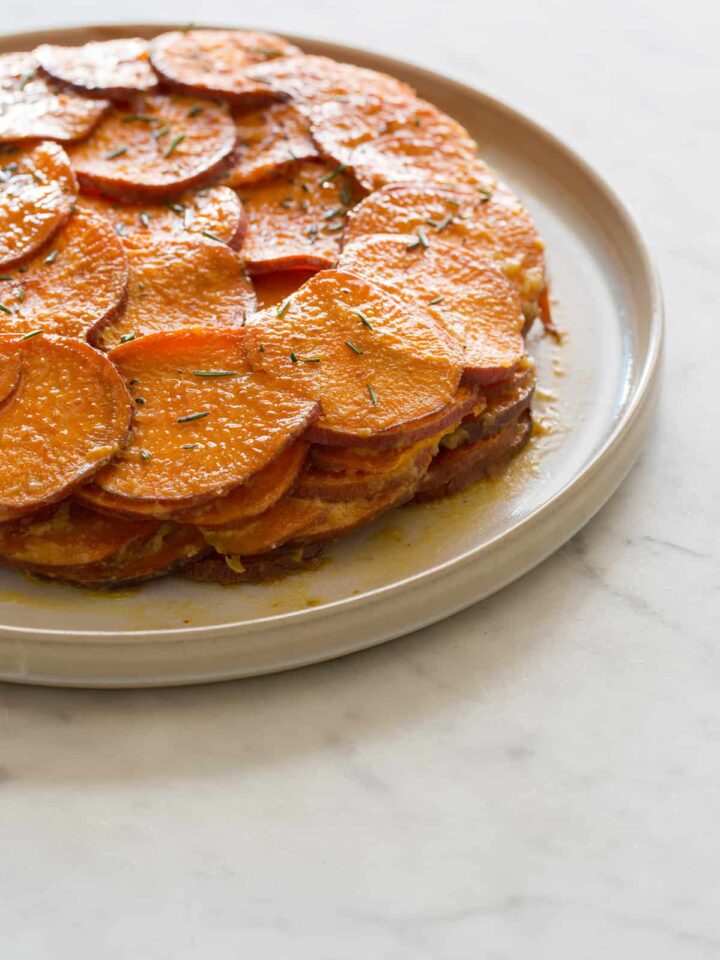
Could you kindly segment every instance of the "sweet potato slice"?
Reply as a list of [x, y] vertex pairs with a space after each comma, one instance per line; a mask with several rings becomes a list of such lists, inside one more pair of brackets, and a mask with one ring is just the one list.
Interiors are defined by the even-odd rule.
[[525, 308], [534, 303], [545, 286], [543, 244], [524, 205], [504, 187], [483, 191], [450, 188], [438, 185], [390, 185], [372, 194], [355, 207], [349, 216], [345, 236], [345, 244], [366, 235], [380, 233], [405, 233], [417, 238], [419, 229], [430, 239], [436, 235], [443, 241], [461, 246], [467, 255], [492, 258], [519, 290]]
[[249, 70], [248, 76], [267, 85], [278, 94], [291, 99], [295, 107], [307, 116], [315, 107], [329, 101], [344, 103], [351, 101], [376, 102], [403, 101], [414, 93], [411, 87], [397, 79], [376, 71], [337, 61], [321, 56], [304, 55], [280, 59], [264, 65], [254, 67]]
[[62, 84], [78, 90], [88, 96], [121, 99], [139, 93], [146, 93], [155, 89], [159, 81], [149, 62], [149, 45], [146, 40], [138, 38], [119, 39], [87, 43], [79, 47], [66, 47], [49, 44], [41, 45], [34, 50], [35, 57], [46, 75]]
[[85, 507], [71, 498], [62, 502], [48, 515], [35, 516], [0, 525], [0, 556], [14, 563], [61, 567], [98, 563], [136, 542], [147, 538], [159, 527], [155, 521], [110, 518]]
[[77, 195], [77, 185], [67, 154], [59, 145], [48, 140], [22, 148], [8, 158], [3, 158], [0, 174], [0, 267], [6, 268], [30, 256], [50, 238], [68, 218]]
[[74, 566], [56, 567], [38, 565], [30, 567], [31, 571], [42, 576], [90, 587], [110, 587], [132, 584], [156, 578], [183, 567], [204, 550], [205, 546], [202, 536], [191, 527], [180, 527], [170, 524], [163, 524], [157, 531], [138, 545], [122, 551], [100, 563]]
[[246, 72], [249, 67], [275, 58], [301, 53], [299, 49], [280, 37], [270, 34], [236, 30], [195, 29], [184, 31], [174, 31], [157, 36], [151, 43], [151, 57], [153, 66], [167, 84], [177, 90], [208, 97], [221, 97], [249, 109], [281, 97], [268, 85], [248, 78]]
[[526, 350], [522, 333], [524, 322], [519, 296], [515, 288], [494, 263], [486, 258], [470, 258], [460, 246], [438, 240], [436, 233], [423, 233], [424, 242], [404, 235], [371, 235], [344, 248], [338, 266], [372, 280], [389, 291], [426, 307], [457, 340], [463, 351], [463, 365], [466, 379], [480, 383], [488, 383], [503, 379], [518, 365]]
[[416, 500], [425, 501], [457, 493], [482, 477], [506, 463], [520, 452], [529, 440], [532, 430], [532, 419], [529, 411], [525, 411], [517, 419], [489, 437], [485, 437], [453, 449], [443, 449], [432, 462], [423, 481], [416, 494]]
[[8, 402], [15, 392], [20, 382], [22, 370], [22, 357], [21, 350], [18, 344], [11, 342], [0, 341], [0, 409]]
[[271, 463], [235, 489], [198, 507], [193, 500], [168, 503], [161, 501], [133, 500], [109, 493], [92, 483], [78, 489], [75, 495], [80, 501], [98, 511], [117, 516], [133, 518], [155, 518], [211, 527], [221, 527], [234, 524], [263, 512], [271, 507], [293, 486], [307, 453], [307, 444], [300, 440], [292, 444], [279, 454]]
[[129, 264], [129, 280], [125, 307], [118, 319], [100, 331], [97, 340], [107, 350], [128, 339], [162, 330], [174, 330], [197, 326], [221, 328], [241, 327], [245, 314], [255, 309], [256, 302], [253, 287], [244, 274], [242, 261], [236, 253], [223, 244], [199, 237], [169, 241], [159, 238], [135, 236], [123, 241]]
[[371, 192], [389, 183], [413, 182], [442, 182], [454, 184], [466, 184], [489, 189], [495, 184], [492, 175], [476, 156], [477, 144], [462, 126], [432, 105], [415, 97], [408, 97], [401, 101], [360, 101], [348, 103], [331, 102], [320, 105], [313, 110], [311, 127], [312, 135], [322, 154], [349, 168], [363, 187]]
[[314, 161], [303, 161], [286, 174], [239, 190], [248, 221], [248, 232], [243, 251], [248, 270], [252, 275], [295, 269], [304, 270], [321, 269], [333, 265], [339, 254], [341, 237], [347, 212], [360, 196], [352, 181], [339, 168]]
[[68, 337], [83, 339], [113, 319], [123, 303], [128, 277], [127, 259], [121, 243], [110, 224], [102, 218], [84, 211], [78, 211], [39, 254], [11, 274], [11, 279], [0, 281], [0, 333], [28, 333], [39, 330]]
[[19, 347], [22, 355], [21, 383], [0, 410], [0, 456], [3, 466], [0, 476], [0, 518], [8, 519], [64, 498], [71, 490], [106, 464], [117, 452], [127, 437], [132, 413], [129, 398], [121, 378], [108, 359], [83, 342], [40, 334], [27, 338], [0, 336], [0, 344]]
[[246, 359], [244, 330], [211, 331], [199, 328], [151, 334], [115, 348], [110, 355], [131, 390], [136, 410], [130, 441], [121, 456], [95, 478], [95, 483], [105, 491], [133, 500], [182, 502], [184, 507], [192, 497], [199, 504], [236, 488], [264, 468], [300, 435], [317, 414], [317, 403], [284, 389], [271, 374], [251, 371]]
[[281, 578], [291, 573], [311, 570], [317, 568], [322, 559], [323, 549], [322, 544], [310, 544], [304, 547], [272, 551], [268, 554], [242, 558], [227, 558], [215, 552], [191, 562], [182, 572], [183, 577], [197, 582], [216, 583], [226, 585], [242, 583], [258, 583]]
[[422, 441], [410, 448], [396, 466], [383, 472], [327, 472], [310, 466], [301, 473], [293, 492], [299, 497], [319, 497], [324, 500], [332, 502], [374, 497], [398, 487], [413, 483], [418, 484], [436, 452], [439, 439], [437, 436], [430, 441]]
[[252, 280], [259, 308], [262, 309], [276, 305], [294, 293], [318, 271], [288, 270], [254, 276]]
[[326, 270], [309, 280], [296, 294], [277, 308], [263, 311], [249, 318], [246, 329], [250, 363], [254, 368], [269, 372], [293, 389], [302, 390], [322, 403], [323, 413], [307, 436], [321, 442], [350, 443], [370, 440], [390, 428], [404, 429], [413, 422], [446, 406], [455, 395], [461, 369], [456, 349], [426, 310], [407, 305], [375, 285], [352, 274]]
[[250, 556], [267, 552], [299, 535], [315, 521], [320, 519], [326, 512], [327, 504], [319, 499], [303, 499], [290, 495], [284, 497], [271, 508], [260, 515], [228, 529], [208, 529], [203, 531], [206, 541], [220, 553], [238, 556]]
[[0, 56], [0, 144], [31, 139], [49, 139], [64, 142], [74, 142], [88, 135], [109, 107], [109, 102], [105, 100], [92, 100], [62, 89], [39, 75], [39, 64], [31, 53], [8, 53]]
[[192, 98], [176, 95], [144, 95], [136, 98], [131, 105], [114, 108], [87, 139], [70, 150], [72, 164], [82, 188], [94, 190], [127, 200], [172, 197], [191, 187], [203, 185], [227, 163], [235, 145], [236, 135], [234, 124], [227, 105], [211, 102], [198, 102]]
[[172, 239], [183, 238], [197, 234], [211, 240], [220, 241], [235, 249], [240, 249], [245, 234], [246, 222], [241, 203], [235, 192], [228, 187], [220, 186], [188, 192], [173, 202], [124, 204], [98, 194], [81, 196], [79, 207], [98, 213], [110, 220], [119, 236], [124, 238], [136, 235]]
[[228, 185], [237, 188], [278, 174], [293, 166], [297, 160], [319, 159], [317, 147], [312, 139], [308, 120], [292, 104], [277, 102], [264, 109], [243, 113], [235, 117], [238, 140], [237, 159], [227, 178]]

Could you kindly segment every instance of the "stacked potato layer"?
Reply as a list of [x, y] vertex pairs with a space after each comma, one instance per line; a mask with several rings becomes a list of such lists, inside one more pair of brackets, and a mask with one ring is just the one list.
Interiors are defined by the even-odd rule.
[[534, 374], [523, 337], [537, 315], [549, 324], [542, 243], [524, 206], [481, 161], [467, 131], [394, 77], [304, 53], [278, 36], [241, 31], [187, 30], [145, 40], [134, 38], [0, 56], [0, 559], [41, 576], [96, 586], [139, 581], [181, 568], [192, 579], [222, 582], [263, 579], [316, 563], [324, 543], [348, 533], [401, 503], [452, 494], [516, 455], [530, 436]]

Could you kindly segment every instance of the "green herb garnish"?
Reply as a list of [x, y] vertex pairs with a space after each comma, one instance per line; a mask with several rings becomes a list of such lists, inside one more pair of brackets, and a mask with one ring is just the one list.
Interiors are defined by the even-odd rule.
[[144, 211], [140, 213], [139, 218], [142, 225], [147, 228], [150, 226], [150, 215]]
[[197, 443], [188, 443], [181, 445], [181, 449], [185, 449], [189, 450], [197, 448], [200, 445]]
[[204, 411], [186, 415], [177, 419], [177, 423], [184, 423], [202, 419], [209, 415], [209, 411]]
[[135, 339], [137, 335], [133, 332], [122, 334], [118, 341], [122, 344], [129, 342]]
[[441, 303], [445, 300], [444, 296], [439, 296], [430, 301], [429, 300], [429, 305], [436, 305]]
[[191, 371], [194, 376], [211, 378], [226, 377], [230, 377], [238, 375], [238, 371], [226, 370], [195, 370]]
[[24, 341], [39, 335], [45, 331], [42, 329], [37, 329], [22, 336], [20, 339]]
[[6, 306], [5, 305], [0, 303], [0, 312], [2, 312], [6, 314], [10, 314], [12, 313], [11, 309]]
[[109, 152], [105, 156], [105, 160], [111, 160], [123, 155], [128, 152], [128, 148], [125, 144]]
[[53, 264], [59, 255], [59, 251], [54, 250], [46, 257], [44, 261], [47, 264]]
[[374, 327], [365, 314], [362, 310], [358, 309], [354, 309], [350, 312], [358, 317], [361, 321], [363, 325], [372, 330], [374, 330]]
[[362, 356], [365, 352], [352, 342], [350, 341], [345, 341], [345, 345], [349, 348], [355, 353]]
[[377, 406], [378, 402], [378, 398], [376, 393], [372, 386], [368, 384], [367, 388], [370, 399], [373, 406]]
[[165, 158], [170, 157], [175, 150], [186, 138], [186, 134], [179, 134], [174, 137], [171, 141], [168, 147], [164, 153]]
[[143, 122], [152, 123], [159, 122], [159, 118], [151, 115], [143, 114], [131, 114], [123, 117], [121, 121], [122, 123]]
[[146, 449], [139, 449], [139, 455], [142, 460], [146, 462], [152, 460], [152, 456], [151, 452]]
[[188, 112], [188, 117], [192, 118], [198, 115], [204, 109], [202, 105], [196, 104], [190, 108]]
[[347, 169], [347, 165], [341, 164], [333, 170], [327, 174], [318, 181], [318, 185], [321, 186], [331, 181], [341, 174]]
[[289, 297], [288, 299], [284, 300], [277, 310], [277, 318], [282, 319], [289, 308], [291, 301]]
[[222, 239], [212, 232], [207, 230], [204, 230], [200, 232], [204, 236], [216, 242], [221, 243], [225, 243]]

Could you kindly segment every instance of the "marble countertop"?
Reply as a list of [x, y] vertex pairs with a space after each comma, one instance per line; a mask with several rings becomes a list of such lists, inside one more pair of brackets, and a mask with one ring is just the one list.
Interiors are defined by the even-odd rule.
[[[720, 333], [716, 295], [720, 230], [717, 171], [720, 156], [718, 8], [705, 0], [601, 0], [483, 5], [474, 0], [366, 0], [361, 4], [278, 2], [246, 16], [266, 26], [354, 43], [426, 64], [495, 93], [549, 126], [591, 161], [619, 191], [639, 219], [658, 263], [667, 301], [668, 329], [664, 399], [652, 436], [622, 489], [587, 528], [542, 566], [493, 598], [439, 625], [365, 653], [293, 673], [203, 688], [134, 692], [79, 692], [0, 686], [0, 944], [11, 960], [300, 958], [304, 960], [513, 960], [702, 959], [720, 957], [720, 721], [718, 431], [712, 422]], [[109, 16], [88, 0], [56, 5], [5, 0], [4, 31], [104, 19], [242, 22], [244, 13], [224, 0], [207, 0], [201, 11], [189, 1], [128, 0]]]

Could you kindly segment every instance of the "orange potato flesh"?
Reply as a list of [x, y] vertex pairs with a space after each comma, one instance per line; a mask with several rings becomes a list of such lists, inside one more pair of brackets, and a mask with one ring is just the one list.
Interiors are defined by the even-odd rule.
[[285, 174], [239, 190], [248, 222], [248, 231], [243, 253], [248, 270], [252, 275], [293, 269], [310, 270], [332, 266], [338, 257], [347, 211], [359, 197], [352, 181], [334, 166], [312, 161], [305, 161], [297, 164]]
[[365, 277], [399, 296], [424, 306], [455, 336], [463, 352], [463, 365], [466, 378], [481, 383], [488, 383], [503, 379], [518, 365], [526, 350], [522, 333], [524, 321], [518, 292], [491, 260], [468, 257], [462, 247], [444, 242], [437, 238], [437, 233], [430, 228], [424, 236], [428, 245], [424, 246], [406, 235], [372, 235], [346, 246], [339, 261], [339, 267]]
[[297, 536], [315, 520], [322, 516], [327, 506], [324, 502], [312, 499], [301, 499], [290, 495], [284, 497], [263, 514], [245, 521], [232, 528], [218, 530], [213, 528], [203, 530], [205, 540], [220, 553], [241, 556], [264, 553]]
[[308, 280], [314, 275], [316, 271], [288, 270], [254, 276], [252, 280], [259, 308], [262, 309], [274, 306], [295, 292]]
[[2, 160], [0, 175], [0, 268], [6, 268], [19, 262], [32, 254], [48, 240], [68, 218], [77, 195], [77, 185], [67, 154], [58, 144], [45, 141], [24, 148]]
[[16, 563], [39, 564], [59, 567], [100, 562], [136, 541], [146, 538], [154, 532], [158, 524], [151, 520], [129, 520], [104, 516], [70, 499], [62, 502], [49, 516], [35, 516], [22, 520], [0, 524], [0, 556]]
[[219, 186], [197, 191], [191, 191], [172, 202], [122, 204], [118, 201], [98, 194], [82, 196], [79, 201], [80, 208], [93, 211], [109, 219], [118, 234], [123, 238], [135, 235], [175, 239], [197, 234], [204, 236], [211, 235], [235, 249], [240, 249], [245, 232], [245, 219], [241, 204], [235, 192], [228, 187]]
[[299, 160], [320, 158], [311, 136], [308, 120], [292, 104], [277, 102], [264, 109], [240, 114], [234, 118], [238, 136], [238, 157], [226, 180], [229, 186], [237, 188], [280, 173]]
[[317, 497], [331, 502], [373, 497], [401, 486], [419, 483], [438, 448], [439, 436], [427, 441], [422, 441], [412, 447], [403, 460], [394, 468], [381, 473], [360, 471], [348, 473], [328, 472], [310, 467], [301, 473], [293, 492], [296, 496], [307, 497]]
[[253, 287], [244, 274], [242, 262], [238, 255], [224, 244], [201, 238], [178, 239], [173, 241], [136, 235], [123, 241], [129, 264], [129, 279], [125, 308], [115, 321], [101, 330], [98, 339], [103, 348], [110, 349], [129, 337], [144, 335], [163, 330], [175, 330], [190, 327], [222, 328], [241, 327], [245, 314], [255, 309], [256, 302]]
[[45, 73], [53, 79], [91, 96], [124, 97], [140, 92], [148, 92], [156, 88], [158, 81], [149, 61], [149, 43], [141, 38], [124, 38], [98, 42], [91, 42], [79, 47], [66, 47], [49, 44], [44, 44], [35, 49], [34, 54]]
[[414, 93], [411, 87], [401, 81], [379, 72], [340, 62], [321, 56], [305, 55], [285, 58], [249, 70], [248, 77], [262, 81], [278, 94], [291, 98], [293, 105], [308, 116], [315, 107], [329, 101], [345, 103], [349, 100], [361, 100], [367, 102], [401, 101]]
[[181, 567], [202, 551], [205, 546], [202, 536], [191, 527], [175, 527], [171, 525], [162, 525], [159, 530], [139, 545], [97, 564], [70, 566], [61, 568], [37, 565], [30, 568], [34, 573], [47, 577], [87, 586], [116, 586], [144, 581], [158, 577]]
[[461, 369], [457, 350], [426, 311], [407, 305], [378, 287], [347, 272], [325, 271], [314, 277], [280, 307], [260, 312], [249, 319], [246, 328], [249, 360], [253, 368], [271, 373], [291, 389], [302, 390], [322, 403], [323, 413], [316, 425], [326, 434], [332, 434], [340, 442], [371, 438], [374, 434], [417, 420], [447, 405], [455, 394]]
[[354, 208], [348, 219], [344, 242], [349, 243], [365, 235], [378, 233], [391, 234], [407, 233], [416, 236], [421, 228], [429, 236], [439, 231], [443, 241], [461, 246], [469, 257], [491, 257], [517, 287], [524, 302], [536, 300], [545, 285], [543, 244], [526, 209], [505, 187], [485, 192], [462, 190], [430, 184], [389, 186], [372, 194]]
[[236, 137], [235, 127], [227, 105], [176, 95], [145, 95], [135, 98], [132, 104], [114, 108], [86, 140], [70, 149], [71, 161], [82, 188], [93, 190], [128, 200], [169, 197], [208, 181], [225, 165], [234, 148]]
[[167, 84], [178, 90], [211, 97], [221, 97], [236, 103], [252, 107], [277, 98], [269, 86], [249, 79], [246, 74], [247, 68], [271, 59], [301, 53], [298, 48], [276, 35], [237, 30], [193, 29], [195, 30], [169, 32], [156, 37], [151, 44], [151, 57], [153, 66]]
[[319, 106], [312, 113], [311, 132], [322, 154], [348, 167], [366, 190], [376, 190], [389, 183], [432, 181], [491, 188], [494, 181], [489, 171], [476, 157], [476, 144], [467, 131], [459, 124], [430, 104], [414, 97], [408, 97], [403, 101], [362, 101], [347, 103], [330, 102]]
[[31, 139], [49, 139], [64, 142], [74, 142], [88, 135], [109, 107], [109, 102], [105, 100], [90, 100], [69, 91], [63, 91], [38, 74], [39, 65], [31, 53], [8, 53], [0, 56], [0, 144]]
[[102, 218], [84, 211], [77, 211], [44, 249], [22, 267], [14, 271], [10, 280], [0, 281], [0, 301], [6, 310], [0, 311], [0, 333], [27, 333], [40, 329], [53, 334], [83, 339], [110, 321], [122, 306], [127, 286], [128, 269], [126, 256], [119, 239], [109, 223]]
[[8, 342], [0, 342], [0, 409], [12, 397], [20, 381], [22, 370], [22, 360], [21, 351], [18, 345]]
[[198, 504], [233, 489], [267, 466], [301, 434], [317, 413], [317, 403], [284, 389], [272, 375], [252, 371], [247, 364], [244, 330], [211, 331], [200, 328], [151, 334], [113, 349], [110, 356], [130, 388], [137, 409], [129, 442], [122, 454], [94, 479], [96, 484], [107, 492], [133, 500], [187, 501], [195, 497]]
[[82, 502], [98, 511], [118, 516], [132, 518], [155, 518], [211, 527], [221, 527], [233, 524], [262, 512], [279, 500], [295, 482], [307, 452], [307, 444], [302, 441], [296, 441], [279, 454], [271, 463], [225, 495], [216, 498], [198, 507], [193, 500], [168, 503], [161, 501], [137, 501], [111, 494], [91, 483], [77, 490], [75, 495]]
[[120, 377], [108, 359], [81, 341], [58, 338], [40, 334], [24, 340], [14, 337], [0, 337], [0, 344], [20, 349], [22, 356], [21, 380], [14, 393], [0, 410], [0, 456], [3, 466], [0, 476], [0, 517], [9, 518], [63, 498], [73, 488], [105, 465], [117, 452], [127, 436], [132, 413], [128, 394]]

